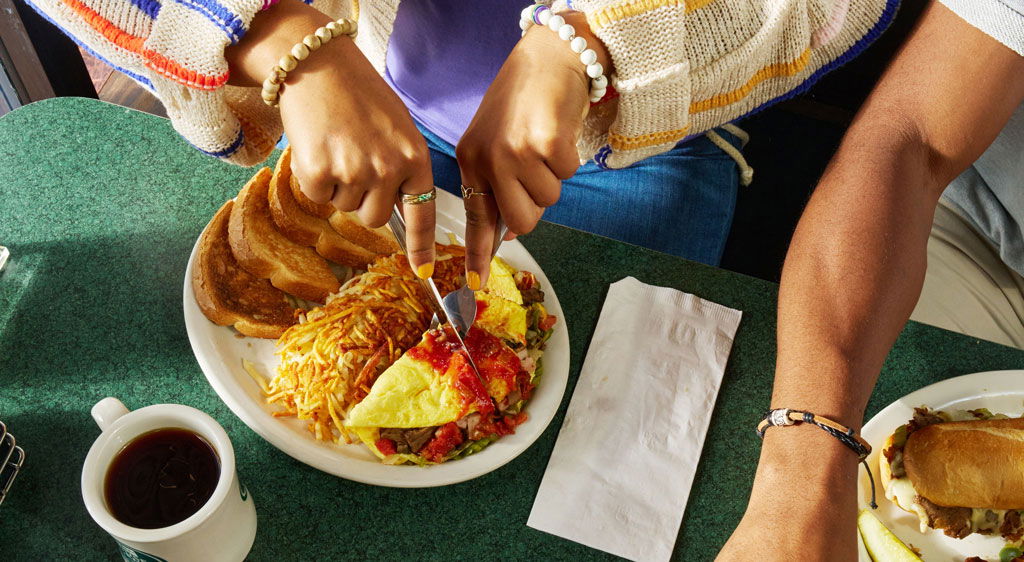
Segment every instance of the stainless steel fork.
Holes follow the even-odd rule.
[[[452,323],[455,328],[464,337],[468,332],[476,318],[477,310],[477,304],[475,293],[466,284],[446,295],[443,300],[444,306],[452,318]],[[508,231],[507,226],[499,216],[496,226],[496,236],[493,243],[491,258],[495,256],[501,243]]]

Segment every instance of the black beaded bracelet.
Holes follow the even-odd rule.
[[[859,463],[863,465],[868,475],[871,486],[871,498],[870,505],[872,509],[877,508],[875,493],[875,486],[873,476],[866,462],[866,457],[871,453],[871,446],[866,441],[850,428],[833,420],[805,411],[783,408],[768,410],[755,430],[759,438],[763,438],[766,430],[770,427],[795,425],[801,423],[806,423],[816,426],[835,438],[858,455]]]

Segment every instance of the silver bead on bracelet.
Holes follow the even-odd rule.
[[[548,6],[540,4],[534,4],[526,7],[521,13],[520,26],[524,35],[529,28],[535,25],[542,25],[547,27],[558,34],[559,38],[568,42],[573,52],[578,54],[581,62],[585,66],[587,75],[590,79],[590,89],[589,96],[591,104],[601,100],[607,93],[608,80],[604,73],[604,68],[597,60],[597,52],[587,46],[586,38],[576,36],[576,29],[570,24],[566,23],[563,17],[553,13]]]

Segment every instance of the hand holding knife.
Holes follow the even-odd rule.
[[[451,310],[446,306],[446,302],[441,296],[432,278],[420,279],[417,275],[416,277],[425,289],[428,296],[428,304],[434,313],[434,322],[443,319],[452,326],[452,331],[459,345],[464,352],[473,371],[486,390],[487,386],[465,344],[463,337],[467,332],[475,319],[475,314],[469,318],[467,322],[465,317],[460,314],[458,310]],[[397,242],[404,252],[406,251],[406,235],[405,222],[396,205],[388,222]],[[475,298],[472,303],[475,311]]]

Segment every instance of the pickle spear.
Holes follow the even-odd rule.
[[[868,510],[864,509],[860,511],[858,518],[858,528],[864,544],[874,562],[921,562],[921,558],[912,551]]]

